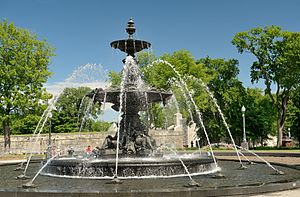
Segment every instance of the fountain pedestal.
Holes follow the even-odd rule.
[[[248,150],[249,149],[248,144],[248,142],[242,142],[241,145],[242,148],[246,150]]]

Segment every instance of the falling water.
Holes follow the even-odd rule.
[[[275,171],[277,172],[281,172],[279,170],[274,167],[267,161],[254,152],[239,146],[237,146],[239,149],[244,150],[249,153],[250,153],[255,156],[259,159],[264,162],[271,168]]]
[[[194,122],[192,113],[190,105],[191,105],[190,100],[189,98],[188,100],[188,98],[185,91],[182,91],[184,97],[187,102],[188,111],[190,115],[191,121],[192,122]],[[199,139],[197,133],[196,133],[194,137],[195,139],[196,137],[196,141],[198,146],[198,151],[200,155],[202,155],[201,150],[200,144],[199,143]],[[176,80],[175,83],[176,84],[177,84],[178,88],[179,86],[181,91],[182,89],[182,87],[181,89],[180,84],[178,80]],[[211,143],[209,142],[208,142],[209,144]]]
[[[171,90],[171,94],[173,95],[171,98],[171,103],[172,101],[175,105],[177,114],[178,113],[180,113],[179,104],[175,96]]]
[[[179,160],[184,168],[184,169],[189,177],[190,180],[193,181],[195,181],[191,178],[193,177],[191,176],[187,167],[184,163],[180,156],[177,154],[176,150],[173,149],[167,146],[163,146],[162,148],[165,148],[174,153],[175,155]]]
[[[105,110],[105,108],[107,97],[107,92],[105,90],[104,98],[102,106],[102,110]]]
[[[146,91],[144,92],[145,96],[146,108],[147,109],[146,113],[147,123],[147,129],[149,130],[151,126],[150,117],[150,109],[149,111],[150,107],[149,106],[148,95]]]
[[[252,162],[240,151],[238,153],[245,159],[250,163]]]
[[[179,89],[182,91],[185,101],[186,99],[187,104],[186,102],[188,110],[192,123],[193,122],[194,122],[193,116],[192,112],[191,107],[190,99],[188,99],[188,95],[187,97],[185,90],[184,92],[180,84],[180,83],[177,79],[173,79],[173,82],[174,80],[176,86],[180,88]]]
[[[29,143],[30,145],[33,138],[34,138],[36,133],[39,128],[42,121],[45,117],[46,114],[50,112],[49,111],[52,106],[52,104],[50,104],[43,113],[34,131],[32,135],[32,139],[31,137]],[[51,103],[55,103],[57,98],[58,97],[53,97],[55,98],[51,101],[54,101]],[[30,152],[32,155],[32,151],[33,153],[35,147],[32,147],[31,151]],[[28,154],[28,153],[26,150],[25,158],[27,158]],[[22,165],[26,162],[22,162],[21,165],[22,168],[24,166]],[[30,157],[31,159],[31,156]]]
[[[67,85],[67,86],[80,85],[87,83],[87,85],[98,85],[106,81],[108,75],[107,74],[107,70],[105,70],[103,66],[99,64],[91,64],[90,63],[80,66],[73,71],[63,83]]]
[[[205,134],[210,150],[216,167],[218,167],[213,151],[211,145],[207,132],[202,119],[202,116],[191,94],[191,93],[188,88],[186,83],[183,80],[180,74],[175,68],[173,65],[166,61],[162,60],[158,60],[153,62],[154,63],[163,63],[169,66],[174,72],[178,77],[181,83],[188,94],[189,97],[194,106],[200,122],[203,130]]]
[[[59,155],[54,155],[54,156],[47,160],[47,162],[43,165],[32,179],[32,180],[25,184],[28,185],[32,185],[34,181],[37,177],[42,171],[52,160],[58,156]]]
[[[91,81],[96,82],[97,82],[98,85],[106,79],[107,75],[107,71],[103,69],[102,65],[91,64],[87,64],[79,67],[71,73],[67,79],[62,82],[62,84],[59,84],[60,89],[56,87],[55,91],[55,95],[53,99],[50,103],[47,108],[43,113],[38,123],[34,132],[33,133],[32,137],[34,137],[38,129],[40,129],[35,142],[30,153],[30,155],[27,160],[26,166],[23,173],[25,175],[34,150],[41,133],[48,118],[52,110],[55,109],[55,105],[57,101],[59,96],[63,90],[65,88],[71,85],[75,85],[84,83],[89,82],[91,85]],[[40,128],[40,124],[43,122],[42,126]]]
[[[80,131],[80,130],[82,123],[79,125],[80,117],[81,113],[85,111],[86,110],[82,109],[83,107],[84,99],[87,97],[85,96],[84,96],[81,101],[78,111],[76,126],[77,126],[79,131]],[[75,143],[76,145],[77,148],[78,146],[79,138],[80,134],[79,134],[77,138]],[[84,115],[85,117],[85,114]]]
[[[32,156],[33,152],[38,140],[39,140],[40,135],[45,125],[45,124],[47,121],[49,117],[51,111],[47,111],[49,112],[47,113],[43,123],[38,134],[37,133],[36,139],[32,147],[31,152],[27,161],[26,166],[23,173],[24,177],[26,175],[27,169]]]
[[[79,144],[79,140],[81,133],[82,130],[88,115],[89,115],[89,111],[90,112],[93,105],[96,94],[94,94],[92,98],[89,102],[87,106],[83,117],[81,123],[79,130],[79,134],[77,140],[77,145]]]
[[[100,108],[100,113],[101,111],[100,116],[100,121],[104,122],[103,121],[103,118],[104,114],[105,113],[101,112],[105,110],[105,108],[107,97],[107,92],[105,91],[103,102],[101,107]],[[104,130],[103,126],[101,129],[104,131]]]
[[[217,108],[218,111],[221,116],[223,122],[227,130],[232,142],[237,155],[240,163],[242,166],[242,162],[240,156],[238,152],[237,147],[234,140],[228,125],[225,119],[224,114],[223,114],[221,109],[209,88],[201,79],[196,78],[192,76],[190,76],[188,77],[196,80],[200,82],[201,84],[205,89],[211,98]]]
[[[39,141],[40,134],[42,131],[45,125],[45,124],[47,121],[53,108],[54,108],[54,104],[55,104],[57,99],[54,99],[52,103],[51,103],[47,112],[45,116],[45,118],[38,133],[36,137],[36,139],[32,147],[29,158],[27,160],[26,166],[24,170],[23,174],[25,177],[30,161],[32,157],[33,152],[37,144],[38,139]]]
[[[135,65],[136,64],[134,59],[130,56],[127,56],[125,60],[124,68],[123,69],[121,85],[120,96],[120,103],[118,120],[118,124],[119,126],[117,132],[117,141],[116,154],[115,173],[114,177],[116,178],[118,175],[118,169],[119,151],[120,133],[120,128],[121,128],[120,124],[122,117],[123,104],[125,91],[125,86],[126,84],[131,82],[132,81],[127,81],[128,79],[128,75],[130,71],[134,71],[133,70],[129,70],[131,65]]]
[[[80,113],[82,110],[83,105],[84,101],[84,98],[85,100],[86,96],[84,96],[81,101],[80,104],[78,111],[77,120],[76,126],[77,125],[78,125],[80,118]]]

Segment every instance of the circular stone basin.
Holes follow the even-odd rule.
[[[214,163],[212,157],[204,156],[199,156],[199,154],[185,154],[179,155],[169,154],[164,156],[156,157],[120,157],[118,161],[118,177],[121,178],[159,178],[164,177],[187,176],[187,171],[192,175],[207,174],[216,172],[218,169]],[[76,178],[110,178],[114,177],[116,163],[115,156],[111,156],[111,158],[104,158],[98,159],[90,158],[86,158],[64,157],[52,160],[43,171],[44,175],[69,177]]]
[[[0,166],[0,196],[11,197],[29,196],[34,197],[48,196],[49,197],[59,196],[70,197],[79,197],[83,196],[96,197],[103,196],[107,197],[114,196],[186,196],[213,196],[236,195],[246,195],[258,193],[284,190],[299,187],[300,171],[289,167],[281,166],[274,166],[285,173],[284,175],[275,175],[273,170],[264,164],[248,165],[246,170],[240,170],[240,166],[239,162],[229,161],[217,161],[225,178],[219,179],[213,178],[215,174],[210,174],[193,176],[193,180],[199,184],[199,187],[187,188],[186,186],[190,181],[189,177],[164,178],[138,179],[131,179],[123,180],[123,184],[107,184],[111,181],[100,179],[74,179],[58,177],[42,176],[38,176],[34,183],[38,188],[23,189],[21,186],[29,180],[18,180],[14,178],[20,174],[20,171],[14,171],[17,165]],[[33,177],[40,168],[41,164],[30,164],[27,175]]]

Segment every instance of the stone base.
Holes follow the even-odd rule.
[[[247,150],[249,149],[248,144],[248,142],[242,142],[241,145],[241,147]]]

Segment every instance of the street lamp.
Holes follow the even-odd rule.
[[[48,158],[49,160],[52,156],[52,149],[51,138],[51,134],[52,120],[52,113],[50,110],[49,114],[48,118],[49,116],[49,131],[48,146],[48,157],[50,158]]]
[[[246,138],[245,125],[245,114],[246,108],[243,106],[242,105],[241,112],[242,110],[243,124],[243,142],[246,142]]]
[[[241,112],[242,110],[243,124],[243,140],[242,144],[241,144],[243,148],[248,149],[248,144],[246,138],[245,123],[245,114],[246,108],[243,106],[242,105]]]

